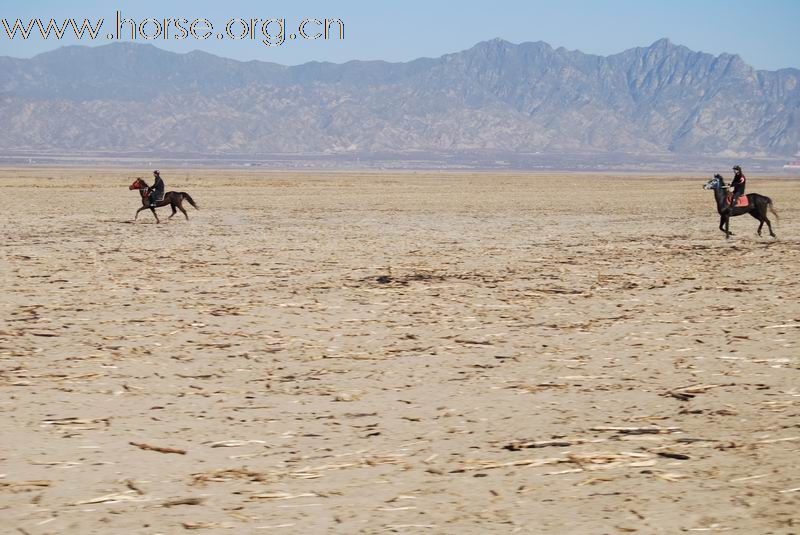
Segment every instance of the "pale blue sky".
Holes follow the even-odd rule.
[[[722,52],[737,53],[757,69],[800,68],[800,0],[729,1],[717,0],[601,0],[529,1],[503,0],[447,2],[409,0],[401,1],[286,1],[228,0],[160,1],[150,0],[124,1],[2,0],[1,18],[13,20],[17,18],[105,18],[103,38],[96,41],[83,40],[84,44],[106,44],[105,30],[113,28],[116,9],[120,9],[124,16],[141,20],[147,18],[207,18],[219,29],[231,18],[286,18],[290,28],[304,18],[341,18],[345,24],[344,41],[288,41],[279,47],[267,48],[257,40],[231,41],[206,40],[150,41],[157,46],[182,53],[197,49],[242,60],[256,59],[296,65],[311,60],[341,62],[353,59],[382,59],[390,61],[405,61],[423,56],[434,57],[468,48],[477,42],[498,37],[517,43],[542,40],[554,45],[606,56],[636,46],[646,46],[663,36],[692,49],[718,54]],[[67,44],[74,44],[76,40],[9,40],[0,26],[0,55],[26,57]]]

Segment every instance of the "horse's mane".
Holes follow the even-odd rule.
[[[149,187],[149,184],[142,178],[141,177],[137,177],[137,180],[146,187],[150,188]]]

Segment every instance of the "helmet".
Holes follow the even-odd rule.
[[[740,166],[739,165],[735,165],[733,168],[734,171],[740,171],[742,170]]]
[[[155,175],[160,175],[160,171],[158,170],[154,170],[153,173]]]

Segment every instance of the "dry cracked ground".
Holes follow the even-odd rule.
[[[705,173],[685,177],[462,173],[319,173],[166,170],[167,190],[189,191],[201,209],[156,225],[148,212],[132,225],[138,195],[126,189],[136,171],[44,169],[0,170],[2,244],[0,324],[0,525],[4,534],[335,533],[749,533],[800,534],[800,221],[800,181],[751,176],[750,188],[773,198],[782,217],[776,224],[778,241],[755,236],[757,221],[747,216],[734,219],[728,242],[719,231],[711,193],[702,190]]]

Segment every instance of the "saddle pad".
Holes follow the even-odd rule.
[[[749,201],[747,195],[741,195],[737,200],[736,207],[742,207],[749,206]],[[733,197],[732,193],[728,193],[726,197],[726,202],[729,206]]]

